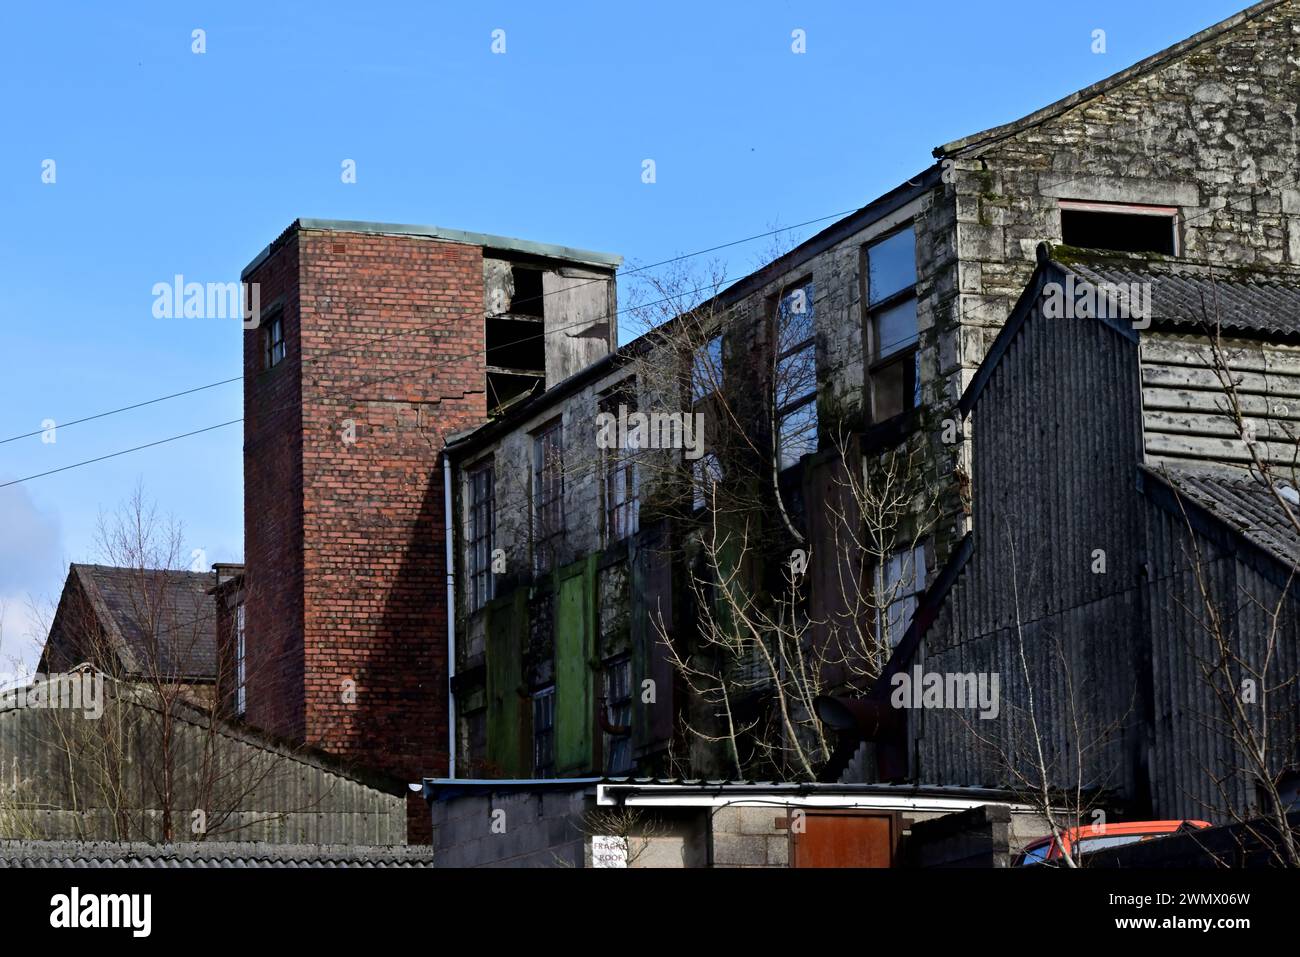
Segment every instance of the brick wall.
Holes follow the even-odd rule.
[[[259,284],[263,318],[280,309],[287,343],[286,359],[271,370],[264,369],[261,328],[244,332],[244,471],[248,722],[293,740],[304,740],[305,728],[303,688],[302,465],[299,294],[299,241],[292,229],[279,239],[280,247],[245,279]]]
[[[249,720],[296,739],[411,781],[446,771],[446,629],[443,495],[439,454],[446,435],[485,420],[482,251],[475,246],[404,236],[297,230],[247,277],[261,283],[264,316],[283,295],[288,355],[278,367],[261,373],[260,333],[246,334],[246,523],[248,632],[263,680],[249,679]],[[428,823],[427,811],[420,807],[413,818]]]

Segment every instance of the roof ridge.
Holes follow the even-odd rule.
[[[1261,0],[1251,6],[1139,61],[1129,67],[1081,89],[1020,118],[955,140],[935,148],[931,153],[936,157],[941,158],[980,147],[1040,124],[1176,59],[1192,49],[1229,33],[1237,27],[1276,7],[1287,4],[1292,0]]]

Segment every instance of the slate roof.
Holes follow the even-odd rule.
[[[1195,332],[1211,331],[1217,323],[1223,331],[1265,335],[1278,338],[1300,337],[1300,273],[1287,269],[1245,270],[1199,264],[1110,256],[1069,260],[1061,265],[1092,284],[1106,283],[1131,287],[1132,283],[1151,283],[1151,317],[1153,325]]]
[[[218,582],[214,573],[115,567],[74,563],[69,571],[79,579],[117,651],[127,674],[142,674],[150,671],[156,639],[157,667],[163,674],[199,680],[215,680],[217,665],[216,601],[208,592]],[[55,621],[56,627],[70,627],[76,623]]]
[[[1281,506],[1262,479],[1246,469],[1223,466],[1179,466],[1157,468],[1143,466],[1144,471],[1160,480],[1236,529],[1242,536],[1287,566],[1300,568],[1300,535],[1286,518]],[[1300,519],[1300,495],[1296,495],[1296,501],[1288,504]]]
[[[324,868],[425,868],[434,866],[434,853],[432,847],[412,845],[374,846],[352,845],[289,845],[254,842],[198,842],[157,845],[142,843],[4,840],[0,844],[0,867],[41,868]]]

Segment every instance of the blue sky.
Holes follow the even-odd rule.
[[[933,146],[1022,115],[1125,67],[1241,9],[1247,0],[929,2],[561,3],[380,2],[62,3],[49,0],[0,10],[0,91],[4,134],[0,176],[0,438],[240,374],[239,328],[232,320],[154,319],[152,287],[178,274],[199,282],[233,281],[247,262],[297,217],[425,223],[620,253],[634,266],[857,207],[929,165]],[[92,560],[96,515],[124,501],[136,484],[185,525],[189,544],[216,562],[242,558],[241,430],[234,426],[0,490],[0,660],[32,657],[26,599],[57,594],[70,560]],[[0,445],[0,483],[240,417],[241,387],[236,383],[58,432],[52,445],[35,437]],[[729,276],[753,269],[764,242],[722,253]],[[357,183],[341,182],[343,160],[356,161]],[[656,162],[656,183],[642,183],[642,160]],[[794,29],[806,31],[806,53],[791,52]],[[206,32],[206,53],[191,52],[195,28]],[[1091,52],[1096,29],[1106,30],[1106,53]],[[496,29],[505,30],[506,53],[490,50]],[[55,160],[55,183],[41,182],[46,159]]]

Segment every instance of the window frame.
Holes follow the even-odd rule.
[[[247,656],[246,633],[246,616],[244,603],[240,600],[235,609],[235,656],[236,674],[235,697],[235,717],[243,717],[247,711]]]
[[[615,447],[601,449],[601,493],[602,533],[605,546],[609,546],[632,536],[639,532],[640,484],[638,454],[640,449],[620,444]],[[620,405],[625,407],[629,415],[638,410],[634,377],[624,380],[600,396],[598,401],[599,411],[618,417]],[[614,494],[621,484],[623,499],[617,501]]]
[[[283,362],[287,356],[287,339],[284,331],[283,310],[278,308],[266,321],[263,328],[263,365],[264,371],[269,371]]]
[[[532,433],[533,449],[532,515],[533,565],[535,574],[553,570],[555,555],[551,550],[556,542],[563,539],[566,530],[564,464],[564,435],[562,418],[556,418]],[[553,435],[555,455],[552,459],[547,457],[548,443]],[[552,528],[545,524],[552,519],[556,522]]]
[[[530,696],[532,711],[533,772],[535,777],[540,778],[554,776],[555,766],[555,687],[553,683],[534,690]],[[548,719],[544,726],[539,720],[539,705],[542,712]],[[545,756],[548,760],[543,763],[542,742],[545,742]]]
[[[494,461],[489,458],[475,463],[465,470],[466,493],[465,540],[465,569],[467,603],[470,614],[480,610],[494,598],[494,577],[492,571],[492,555],[495,545],[496,517]]]
[[[631,727],[633,719],[632,660],[631,653],[624,653],[606,660],[603,671],[606,718],[611,726],[630,729],[622,734],[605,733],[605,754],[606,772],[613,774],[634,770],[635,762],[631,746]],[[625,680],[625,687],[619,689],[623,696],[614,699],[613,677],[617,671]],[[613,758],[616,749],[625,756],[624,763],[616,764]]]
[[[1172,253],[1167,254],[1177,258],[1183,256],[1182,217],[1182,207],[1176,206],[1153,204],[1140,204],[1091,200],[1078,200],[1060,199],[1058,203],[1058,215],[1067,211],[1110,215],[1145,216],[1169,220]],[[1064,244],[1064,224],[1062,216],[1060,233]],[[1100,247],[1082,247],[1104,251],[1108,251]],[[1157,255],[1167,255],[1153,251]]]
[[[784,422],[811,405],[813,418],[813,453],[820,447],[820,423],[817,406],[819,385],[817,377],[815,287],[814,275],[810,274],[785,286],[774,298],[774,306],[772,310],[773,373],[772,398],[774,451],[779,472],[795,466],[803,455],[784,465]],[[782,348],[782,327],[783,304],[800,290],[806,290],[806,301],[809,327],[807,336]],[[812,369],[811,388],[779,404],[779,388],[783,364],[788,363],[797,368],[797,361],[806,354]]]
[[[917,291],[915,222],[910,220],[864,243],[862,247],[862,284],[861,297],[867,341],[867,383],[872,424],[880,424],[908,414],[920,406],[920,371],[919,324],[914,336],[903,340],[899,348],[882,355],[883,347],[893,344],[880,342],[879,320],[885,314],[910,301],[919,306]],[[913,282],[873,302],[871,298],[871,250],[903,234],[911,234],[912,241]],[[903,384],[901,409],[892,415],[882,416],[878,410],[882,404],[877,398],[877,386],[883,384],[883,374],[896,365],[902,366]]]
[[[891,651],[898,646],[915,616],[926,588],[927,572],[927,549],[924,542],[917,542],[908,547],[893,549],[882,563],[877,563],[872,572],[872,582],[877,604],[872,631],[874,639],[880,647]],[[911,581],[903,584],[890,601],[884,600],[890,582],[885,577],[889,564],[897,558],[905,563],[909,554],[911,565]],[[908,603],[912,606],[896,619],[900,624],[896,634],[890,626],[896,621],[893,609]],[[906,572],[906,563],[901,568]],[[902,580],[902,573],[897,580]]]

